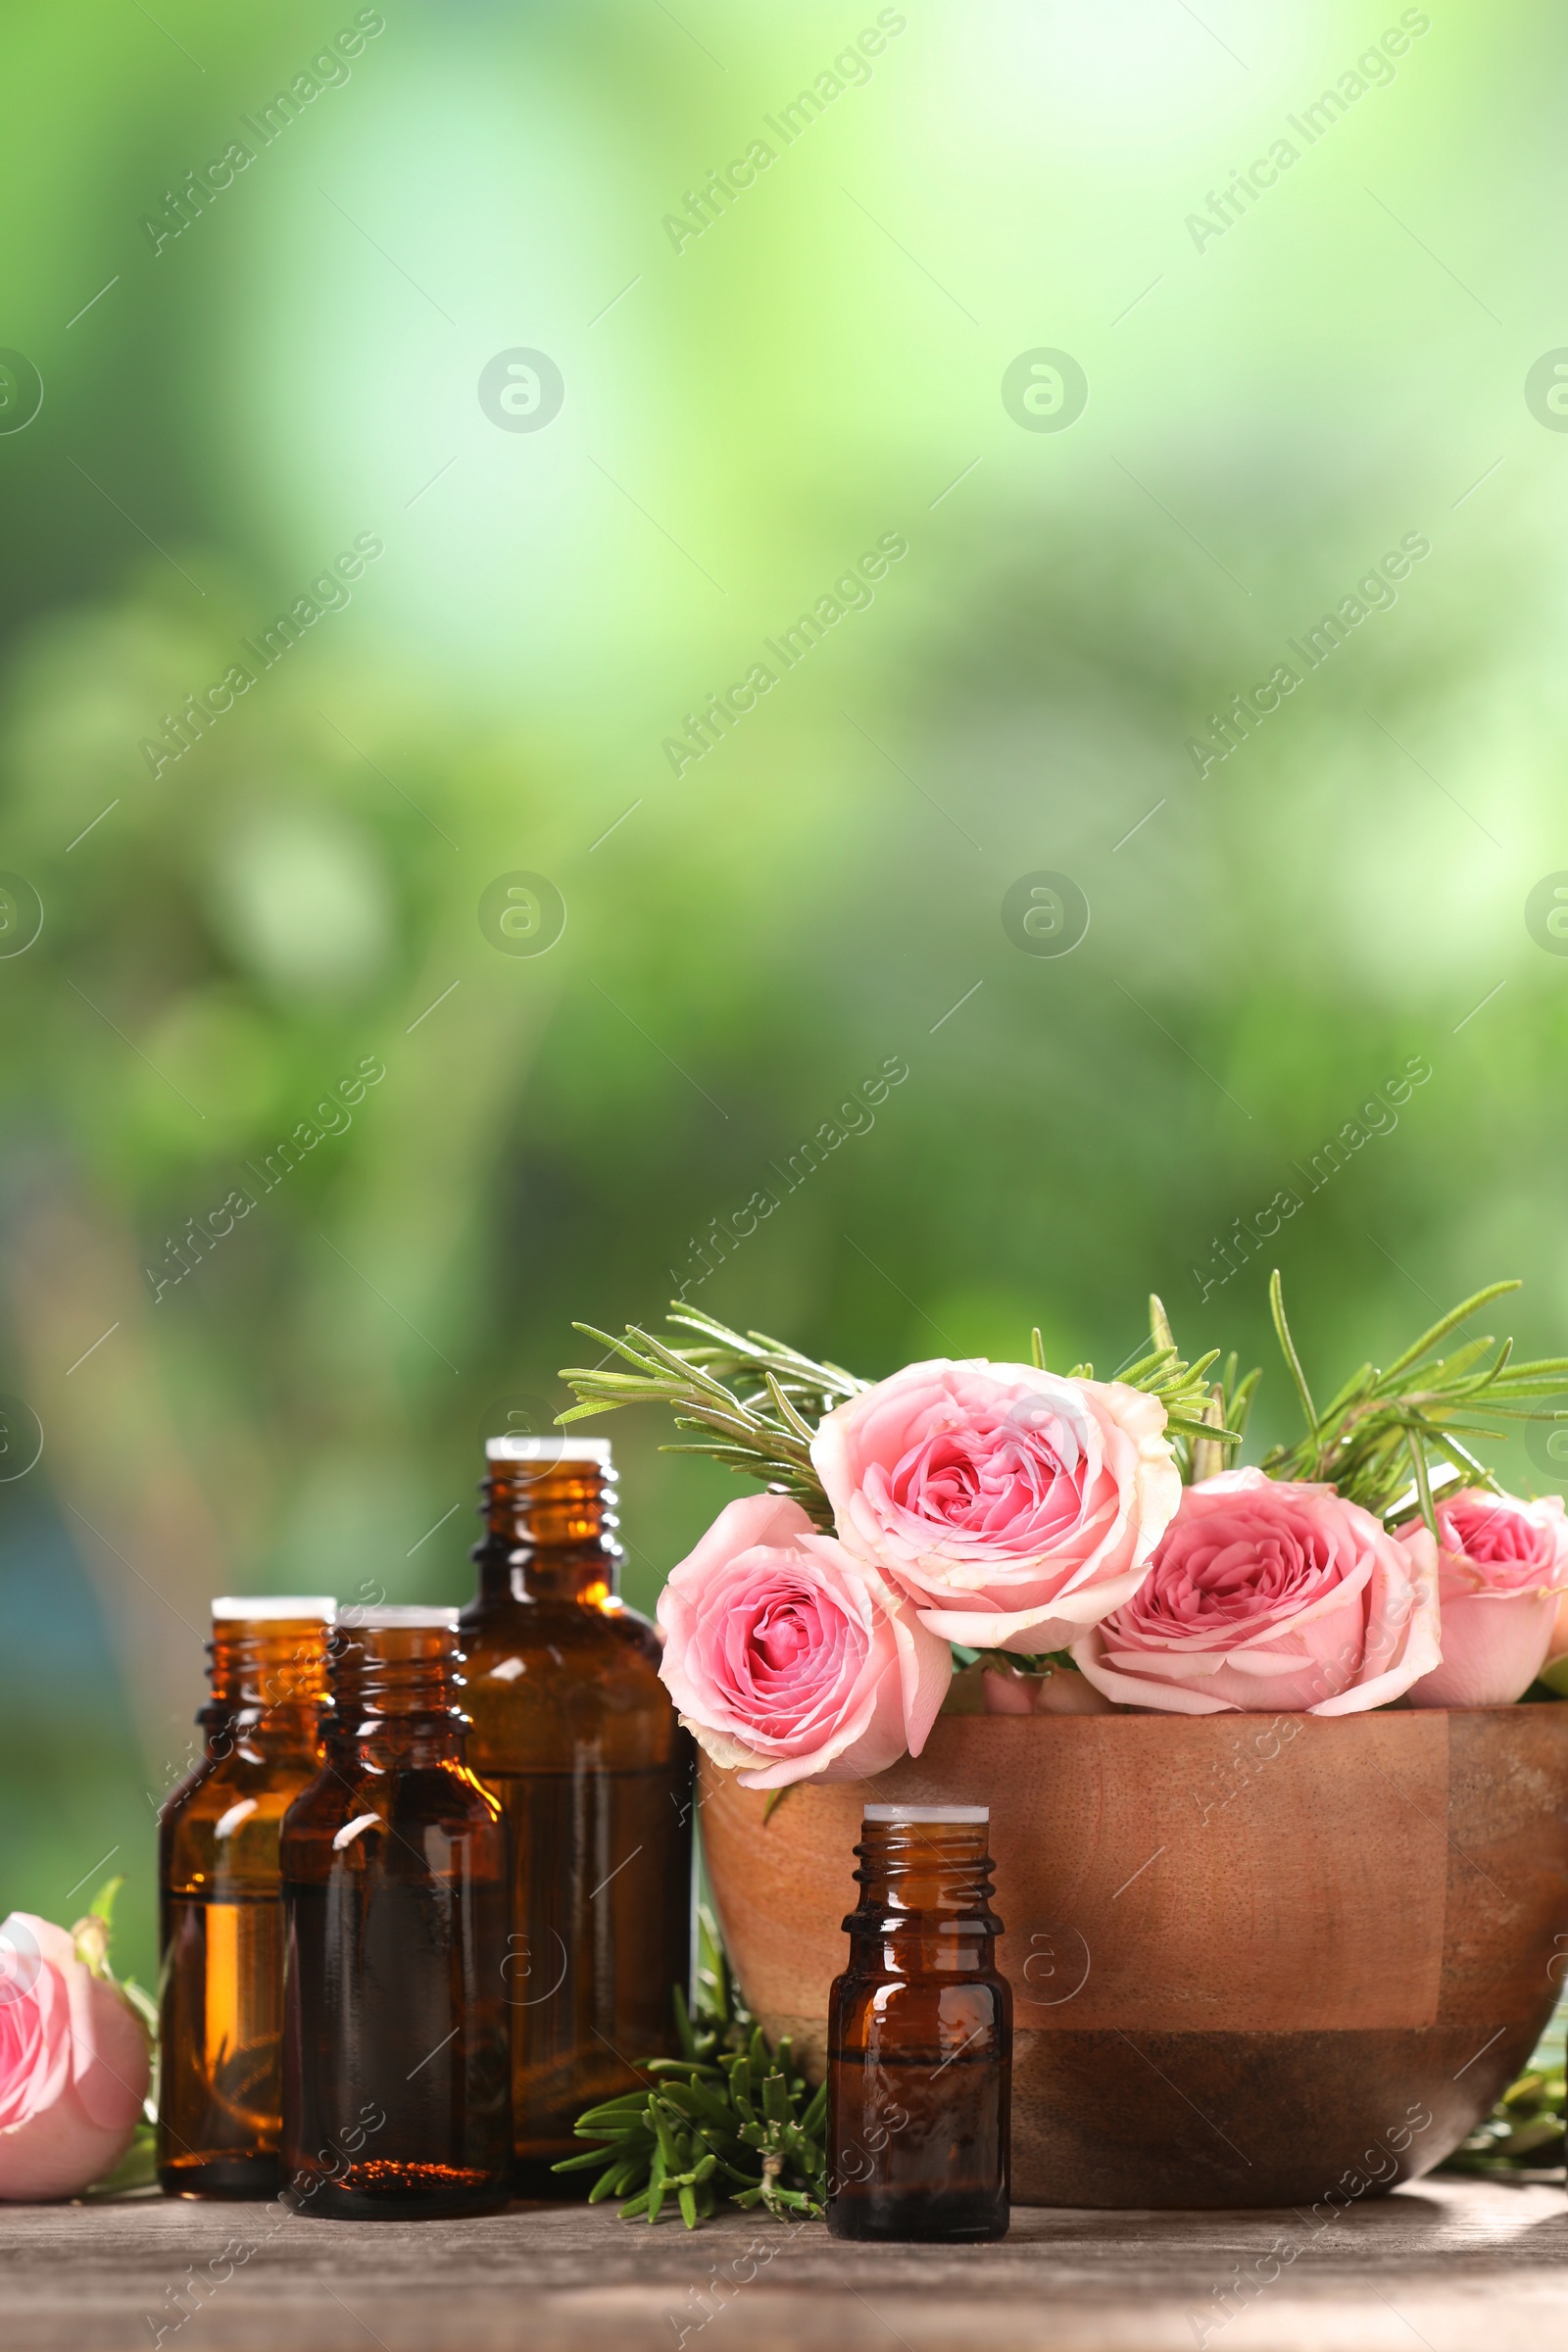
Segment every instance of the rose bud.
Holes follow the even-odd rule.
[[[1552,1494],[1531,1502],[1478,1489],[1460,1489],[1437,1499],[1438,1547],[1423,1521],[1412,1521],[1396,1531],[1403,1545],[1427,1559],[1438,1553],[1442,1662],[1410,1688],[1411,1705],[1455,1708],[1496,1706],[1517,1700],[1548,1662],[1568,1582],[1568,1526],[1561,1497]]]
[[[911,1594],[930,1633],[974,1647],[1039,1652],[1062,1648],[1138,1590],[1156,1543],[1177,1509],[1183,1490],[1157,1399],[1120,1384],[1054,1375],[1028,1366],[940,1359],[908,1366],[824,1416],[810,1449],[845,1549]]]
[[[657,1607],[666,1643],[660,1671],[685,1724],[717,1765],[744,1768],[742,1786],[774,1789],[808,1778],[838,1780],[870,1776],[922,1747],[948,1689],[953,1665],[948,1644],[925,1631],[906,1597],[816,1530],[798,1502],[762,1494],[729,1503],[689,1556],[672,1571]]]

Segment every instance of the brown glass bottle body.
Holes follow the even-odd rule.
[[[205,1734],[205,1755],[167,1800],[160,1814],[161,1984],[161,2075],[157,2160],[165,2193],[214,2197],[267,2197],[280,2183],[282,1943],[278,1852],[280,1826],[288,1805],[319,1769],[330,1601],[280,1603],[222,1600],[214,1604],[210,1696],[196,1717]]]
[[[994,1945],[1003,1929],[991,1910],[986,1822],[933,1819],[881,1820],[871,1808],[858,1848],[861,1901],[843,1924],[851,1938],[849,1966],[832,1986],[828,2037],[828,2228],[840,2238],[961,2242],[1000,2238],[1009,2226],[1011,1991],[995,1967]]]
[[[484,1499],[487,1533],[471,1554],[480,1572],[477,1595],[462,1615],[473,1767],[501,1799],[511,1831],[513,1871],[508,1995],[512,2032],[515,2190],[523,2195],[581,2196],[581,2176],[555,2177],[551,2165],[582,2150],[571,2127],[584,2107],[636,2086],[634,2060],[677,2052],[669,1988],[688,1984],[691,1961],[693,1746],[658,1675],[660,1644],[654,1627],[618,1599],[612,1478],[604,1445],[568,1456],[546,1442],[496,1440],[491,1445]]]
[[[324,1766],[288,1811],[280,1844],[285,1940],[283,2193],[300,2212],[336,2219],[398,2219],[472,2215],[506,2203],[512,2143],[505,1968],[510,1875],[501,1807],[466,1763],[455,1612],[388,1609],[354,1613],[334,1631],[331,1660],[333,1713]]]

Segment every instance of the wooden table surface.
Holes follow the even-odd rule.
[[[534,2205],[469,2224],[362,2225],[278,2217],[273,2207],[195,2205],[150,2197],[92,2207],[0,2207],[0,2342],[7,2352],[122,2352],[158,2344],[188,2352],[933,2352],[940,2346],[970,2352],[1163,2352],[1217,2345],[1227,2352],[1536,2352],[1568,2347],[1568,2201],[1561,2187],[1443,2180],[1351,2207],[1323,2227],[1299,2213],[1119,2213],[1018,2208],[1008,2239],[986,2248],[853,2247],[833,2242],[819,2223],[787,2227],[729,2213],[697,2232],[621,2223],[606,2209]]]

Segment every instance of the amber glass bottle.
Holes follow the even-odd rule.
[[[214,1600],[209,1697],[196,1718],[205,1735],[205,1754],[164,1804],[160,1818],[162,2071],[157,2153],[160,2182],[167,2193],[216,2197],[265,2197],[280,2182],[282,1960],[278,1843],[283,1813],[319,1768],[328,1628],[336,1605],[327,1597],[257,1597]]]
[[[300,2211],[340,2219],[417,2218],[491,2212],[507,2201],[511,2139],[505,1968],[509,1873],[500,1805],[467,1766],[455,1610],[389,1607],[346,1611],[331,1640],[332,1712],[324,1767],[289,1809],[280,1841],[285,1941],[283,2192]]]
[[[618,1599],[613,1476],[605,1441],[498,1437],[487,1444],[486,1535],[471,1554],[480,1571],[477,1597],[462,1614],[473,1767],[500,1796],[512,1831],[514,1879],[509,1982],[515,2144],[514,2185],[520,2195],[581,2196],[581,2176],[553,2176],[552,2163],[582,2151],[571,2125],[584,2107],[636,2086],[631,2060],[679,2051],[673,2037],[670,1986],[688,1984],[691,1939],[692,1745],[657,1674],[661,1648],[654,1627]]]
[[[828,2228],[840,2238],[959,2242],[1003,2237],[1008,2227],[1011,1991],[995,1967],[994,1944],[1003,1928],[991,1909],[987,1808],[867,1806],[856,1876],[862,1889],[858,1906],[843,1923],[851,1938],[850,1967],[832,1985],[828,2034]]]

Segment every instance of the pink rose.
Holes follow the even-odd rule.
[[[910,1593],[929,1632],[969,1646],[1039,1652],[1064,1646],[1136,1592],[1154,1546],[1178,1507],[1183,1491],[1157,1400],[1123,1385],[1056,1376],[1028,1366],[938,1359],[907,1367],[825,1415],[809,1449],[846,1550]]]
[[[1432,1563],[1389,1535],[1375,1516],[1320,1483],[1275,1482],[1250,1467],[1190,1487],[1136,1596],[1074,1644],[1072,1653],[1086,1677],[1110,1698],[1137,1706],[1194,1714],[1234,1710],[1340,1715],[1377,1707],[1402,1694],[1440,1659],[1437,1582]]]
[[[1568,1592],[1558,1601],[1554,1625],[1549,1639],[1546,1659],[1540,1672],[1543,1680],[1561,1695],[1568,1695]]]
[[[34,1915],[13,1912],[0,1926],[0,2200],[33,2202],[74,2195],[114,2167],[130,2143],[148,2087],[150,2065],[147,2037],[129,2005],[112,1984],[83,1964],[72,1934]]]
[[[718,1765],[747,1767],[742,1786],[774,1789],[808,1778],[842,1780],[876,1775],[906,1752],[919,1755],[952,1677],[949,1646],[923,1629],[905,1597],[815,1528],[798,1502],[766,1493],[731,1502],[663,1587],[657,1613],[667,1640],[660,1671],[686,1725]]]
[[[1436,1500],[1436,1515],[1441,1542],[1438,1553],[1442,1662],[1410,1689],[1412,1705],[1456,1708],[1501,1705],[1518,1699],[1547,1662],[1568,1578],[1568,1531],[1562,1499],[1555,1494],[1531,1502],[1480,1490],[1463,1489]],[[1435,1551],[1430,1532],[1420,1519],[1398,1529],[1399,1540],[1428,1562]]]

